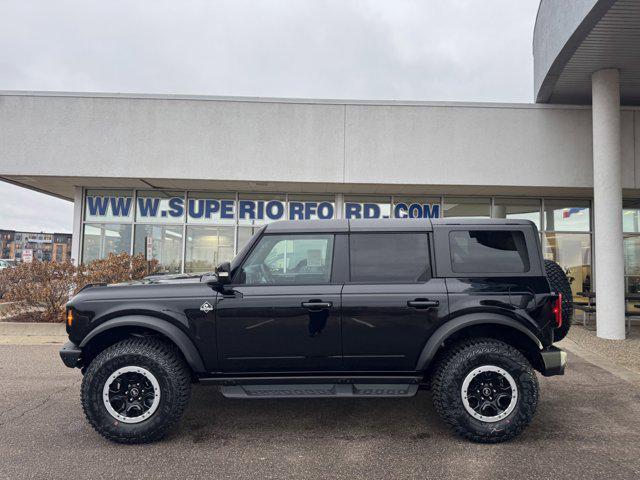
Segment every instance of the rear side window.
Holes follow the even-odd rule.
[[[359,233],[350,235],[350,277],[352,282],[365,283],[414,283],[423,282],[429,279],[431,275],[427,237],[424,233]]]
[[[479,230],[461,231],[450,231],[450,248],[453,273],[523,273],[529,271],[530,266],[524,233],[520,231]]]

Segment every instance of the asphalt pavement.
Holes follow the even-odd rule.
[[[113,478],[131,480],[151,478],[269,479],[273,478],[464,479],[640,479],[640,388],[572,354],[566,376],[541,379],[541,403],[532,425],[515,441],[498,445],[476,445],[453,436],[438,419],[432,406],[430,393],[425,391],[410,399],[229,400],[222,397],[215,387],[195,386],[190,406],[178,428],[164,441],[150,445],[123,446],[103,440],[86,422],[79,401],[80,372],[63,367],[57,353],[59,345],[0,345],[0,479]]]

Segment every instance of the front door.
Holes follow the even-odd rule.
[[[411,371],[415,369],[420,354],[430,335],[442,317],[448,314],[448,299],[444,279],[432,278],[429,256],[428,236],[426,232],[370,233],[351,233],[350,238],[350,280],[343,289],[343,356],[345,368],[349,370],[372,371]]]
[[[265,234],[253,249],[228,287],[229,293],[218,297],[216,315],[221,363],[224,372],[311,371],[328,371],[341,369],[341,284],[332,284],[331,279],[334,239],[334,234]]]

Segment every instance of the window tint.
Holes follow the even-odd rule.
[[[414,283],[426,281],[430,278],[429,254],[427,243],[427,235],[423,233],[395,233],[385,234],[363,233],[350,235],[350,261],[351,281],[365,283]]]
[[[318,284],[330,282],[334,235],[318,234],[316,235],[267,235],[263,236],[242,267],[238,283],[256,285]]]
[[[523,231],[481,231],[450,231],[450,245],[452,265],[452,271],[460,273],[521,273],[529,271],[529,260]]]

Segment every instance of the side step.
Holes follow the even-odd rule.
[[[228,398],[315,398],[338,397],[410,397],[415,395],[418,389],[418,384],[363,384],[328,383],[324,384],[274,384],[240,385],[224,385],[220,387],[221,393]]]

